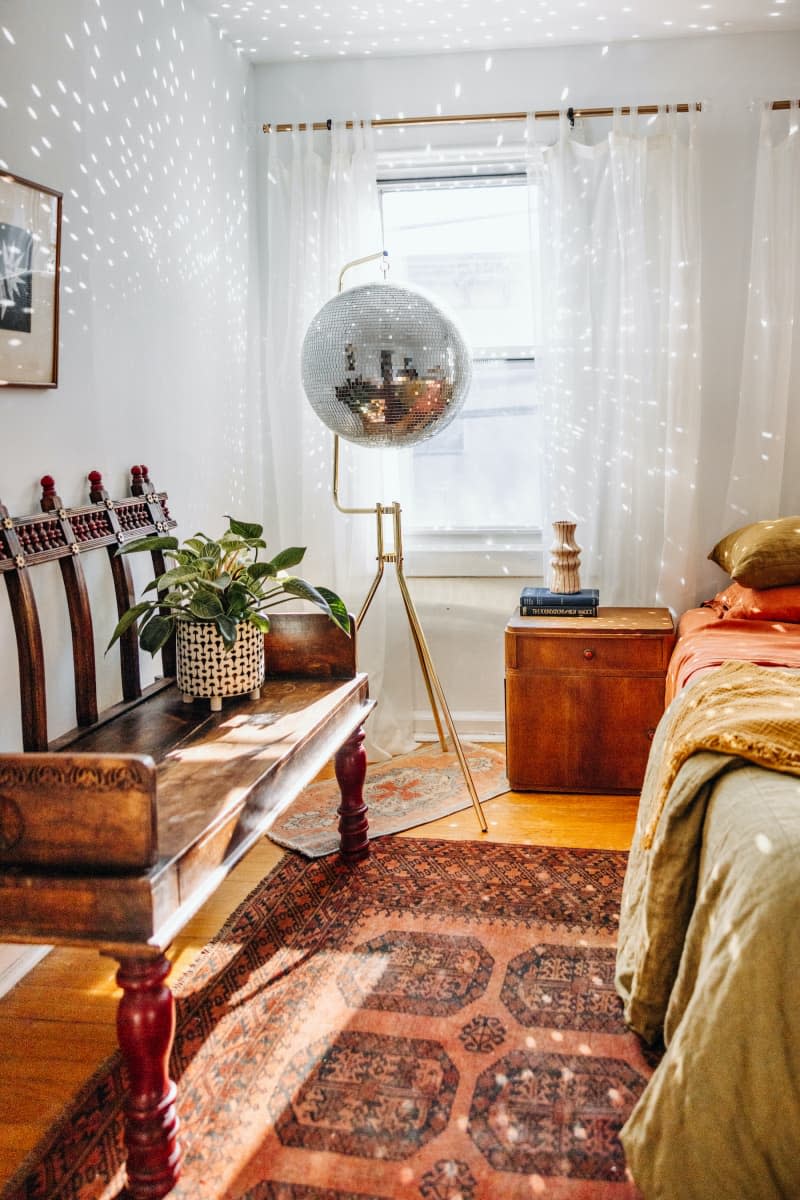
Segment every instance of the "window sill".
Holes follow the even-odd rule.
[[[405,572],[409,577],[426,578],[472,577],[532,579],[543,575],[543,553],[540,530],[494,529],[448,531],[444,530],[414,531],[406,536],[405,555]]]

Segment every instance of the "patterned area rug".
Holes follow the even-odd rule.
[[[403,831],[469,807],[471,800],[455,751],[443,752],[437,743],[380,764],[368,765],[363,799],[367,803],[370,839]],[[336,852],[339,846],[336,811],[341,800],[335,778],[311,785],[278,817],[268,833],[271,840],[284,847],[297,850],[311,858]],[[508,791],[504,752],[467,743],[462,746],[477,793],[482,801]]]
[[[177,984],[179,1019],[173,1060],[185,1152],[183,1177],[172,1195],[177,1200],[532,1200],[629,1200],[640,1195],[627,1179],[618,1132],[656,1064],[623,1025],[613,983],[615,933],[626,855],[616,852],[388,838],[373,845],[371,859],[350,870],[335,859],[308,860],[290,854],[253,893]],[[121,1195],[121,1068],[112,1056],[5,1196],[6,1200],[104,1200]]]

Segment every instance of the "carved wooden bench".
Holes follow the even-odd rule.
[[[8,588],[18,650],[24,753],[0,755],[0,941],[92,947],[118,960],[117,981],[122,990],[116,1026],[130,1084],[124,1117],[129,1194],[137,1200],[154,1200],[169,1193],[181,1173],[175,1086],[167,1072],[175,1020],[165,952],[172,940],[297,793],[333,758],[342,799],[338,811],[342,858],[353,864],[368,854],[366,810],[362,796],[366,765],[363,724],[371,709],[366,676],[355,671],[355,645],[323,613],[275,615],[265,643],[268,676],[259,699],[227,699],[220,714],[200,702],[186,704],[174,685],[174,647],[162,651],[164,677],[143,689],[135,630],[121,639],[122,701],[98,713],[92,613],[82,560],[87,551],[106,548],[120,616],[135,600],[129,561],[115,552],[120,543],[173,528],[165,494],[154,489],[145,467],[133,467],[130,497],[112,502],[97,471],[90,474],[90,504],[65,509],[49,476],[43,477],[42,513],[13,519],[0,503],[0,570]],[[48,742],[43,640],[31,575],[32,567],[58,561],[71,625],[77,727]],[[164,573],[162,554],[152,553],[154,572]]]

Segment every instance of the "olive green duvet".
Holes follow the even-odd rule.
[[[663,1036],[666,1053],[621,1133],[629,1170],[647,1200],[786,1200],[800,1197],[800,778],[794,773],[761,767],[744,757],[696,749],[681,762],[663,803],[658,794],[658,761],[668,752],[675,707],[685,702],[691,687],[674,701],[656,733],[623,891],[616,980],[628,1023],[650,1043]],[[796,676],[797,706],[791,700],[791,682],[781,701],[791,723],[800,720],[800,677]]]

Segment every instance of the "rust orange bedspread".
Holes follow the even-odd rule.
[[[678,638],[668,668],[665,699],[666,706],[685,685],[699,675],[730,660],[742,660],[765,666],[782,666],[800,669],[800,624],[778,621],[720,618],[711,608],[694,608],[681,615],[678,627]]]

